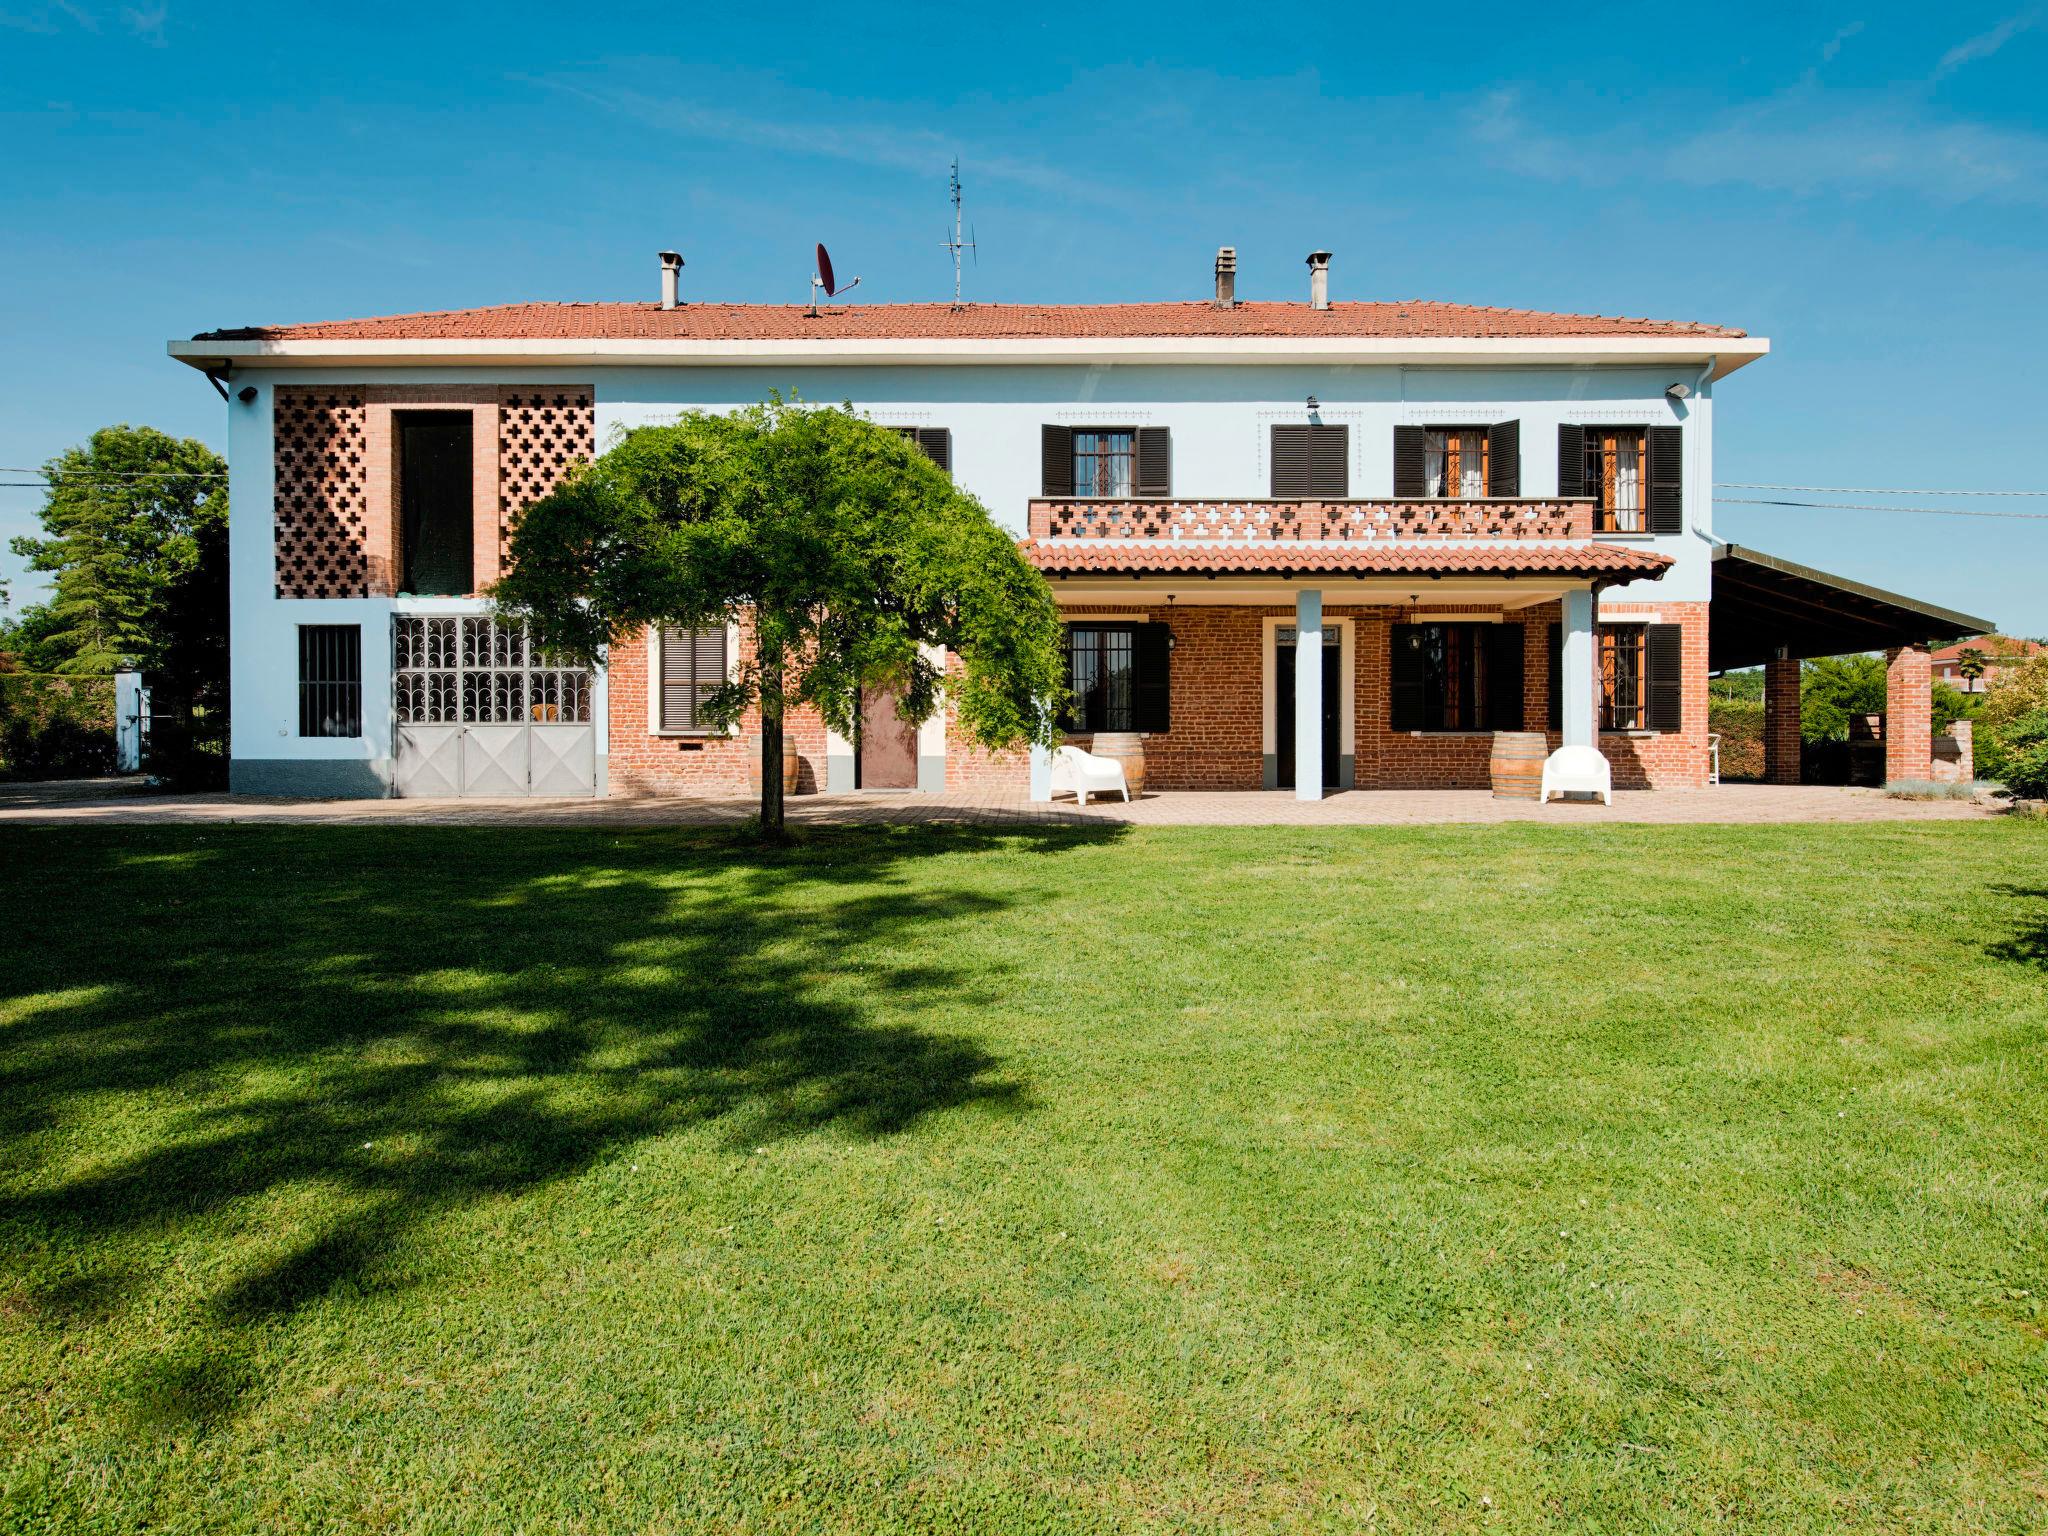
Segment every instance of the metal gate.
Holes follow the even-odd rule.
[[[402,615],[395,617],[393,687],[396,717],[395,788],[399,797],[587,797],[595,794],[595,730],[592,721],[593,674],[533,651],[525,630],[483,617],[432,617]]]

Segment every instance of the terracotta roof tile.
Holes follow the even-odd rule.
[[[1416,300],[1338,303],[1318,312],[1304,303],[1246,302],[1224,311],[1204,302],[1040,305],[911,303],[829,307],[811,317],[802,306],[688,303],[668,311],[651,302],[531,303],[309,323],[242,327],[203,332],[193,340],[406,340],[535,339],[723,341],[796,340],[1322,337],[1345,338],[1744,337],[1742,331],[1700,323],[1543,312]]]
[[[1292,575],[1441,574],[1533,574],[1582,577],[1605,576],[1654,577],[1673,564],[1671,557],[1649,551],[1602,544],[1362,544],[1340,541],[1230,545],[1088,539],[1067,541],[1023,540],[1020,545],[1033,564],[1049,575],[1215,573]]]

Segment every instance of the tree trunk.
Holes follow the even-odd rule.
[[[760,652],[761,772],[760,826],[763,839],[781,841],[785,835],[783,764],[784,712],[782,659],[779,649],[763,644]]]

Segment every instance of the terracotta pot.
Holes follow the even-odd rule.
[[[1137,733],[1105,732],[1095,734],[1088,750],[1094,755],[1115,761],[1122,765],[1128,787],[1134,800],[1143,796],[1146,780],[1146,762],[1142,736]]]
[[[1543,764],[1548,754],[1546,736],[1538,732],[1495,732],[1490,763],[1493,797],[1535,800],[1539,798]]]

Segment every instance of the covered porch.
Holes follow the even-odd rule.
[[[1670,560],[1647,550],[1582,542],[1360,543],[1279,539],[1259,542],[1051,537],[1026,544],[1067,617],[1077,715],[1066,722],[1069,741],[1085,745],[1107,730],[1141,735],[1149,785],[1169,792],[1278,791],[1306,803],[1345,789],[1475,790],[1486,787],[1496,732],[1541,732],[1550,748],[1568,742],[1599,748],[1617,763],[1617,785],[1658,783],[1681,755],[1663,737],[1678,734],[1681,682],[1675,671],[1667,730],[1648,729],[1648,673],[1631,671],[1629,707],[1641,710],[1643,729],[1603,733],[1600,589],[1661,575]],[[1030,763],[1030,798],[1043,802],[1052,795],[1051,753],[1037,751]],[[1704,666],[1699,668],[1698,777],[1704,783]]]
[[[1763,666],[1765,673],[1765,782],[1792,786],[1801,782],[1801,662],[1809,658],[1882,651],[1887,665],[1887,696],[1882,728],[1882,781],[1928,780],[1935,776],[1930,651],[1949,641],[1994,630],[1992,622],[1884,590],[1735,544],[1715,548],[1708,664],[1714,673]]]

